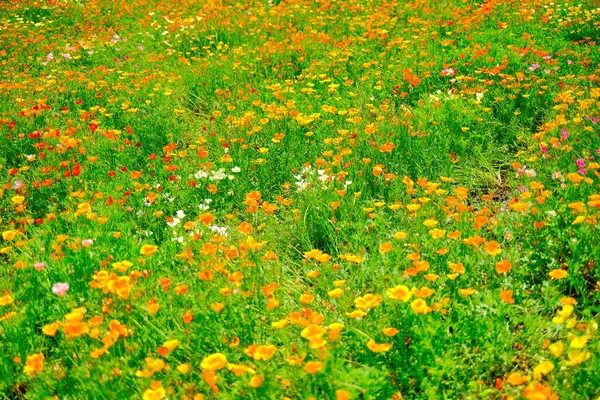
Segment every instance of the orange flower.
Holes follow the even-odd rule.
[[[387,336],[393,337],[399,333],[399,330],[393,327],[389,327],[391,328],[385,328],[381,331]]]
[[[380,146],[380,152],[391,152],[395,148],[395,144],[388,142],[387,142]]]
[[[386,343],[378,344],[372,339],[371,338],[367,344],[367,346],[371,351],[376,352],[386,352],[390,350],[392,346],[392,344]]]
[[[314,375],[320,371],[323,367],[323,363],[322,362],[314,361],[310,361],[308,362],[307,362],[303,369],[306,372],[310,374]]]
[[[300,300],[301,303],[306,305],[311,303],[314,301],[314,297],[312,294],[308,293],[305,293],[301,295],[299,300]]]
[[[45,357],[42,353],[38,353],[27,356],[26,364],[24,368],[24,372],[28,374],[30,378],[31,378],[42,371]]]
[[[193,315],[191,311],[189,310],[184,314],[183,318],[183,322],[186,324],[190,324],[191,323],[193,319]]]
[[[502,250],[498,242],[494,240],[491,241],[486,243],[483,245],[485,251],[488,255],[495,256],[501,254]]]
[[[528,375],[523,375],[519,372],[513,372],[508,376],[506,380],[509,384],[513,386],[517,386],[521,385],[530,380],[530,376]]]
[[[392,249],[392,244],[389,242],[388,242],[381,244],[379,247],[379,252],[380,254],[384,254],[390,252]]]
[[[508,290],[500,289],[500,300],[510,304],[514,304],[516,302],[515,301],[512,296],[513,296],[513,290]]]
[[[508,260],[503,260],[501,261],[496,263],[496,272],[499,274],[504,274],[508,272],[509,272],[512,267],[512,265],[510,261]]]
[[[254,359],[258,361],[262,360],[264,361],[268,361],[274,355],[277,350],[277,347],[273,345],[260,345],[262,346],[257,346],[253,349],[253,353],[250,349],[248,349]]]

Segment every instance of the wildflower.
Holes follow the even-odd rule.
[[[530,380],[530,376],[526,375],[523,375],[519,372],[513,372],[508,376],[506,380],[509,384],[513,386],[517,386],[521,385]]]
[[[165,398],[166,396],[166,391],[163,387],[162,389],[160,382],[156,381],[155,381],[151,383],[151,388],[147,389],[142,395],[142,399],[145,400],[161,400]]]
[[[11,203],[14,205],[20,205],[24,202],[25,198],[24,196],[16,195],[11,198]]]
[[[12,241],[14,238],[19,232],[18,232],[14,230],[10,230],[2,232],[2,238],[6,241]]]
[[[503,260],[501,261],[496,263],[496,272],[499,274],[505,274],[509,272],[512,267],[512,265],[510,261],[508,260]]]
[[[340,335],[341,332],[344,327],[344,324],[340,323],[333,323],[328,326],[328,337],[329,339],[334,340],[339,339]]]
[[[140,251],[140,255],[148,256],[148,257],[153,255],[157,250],[158,247],[155,245],[143,245]]]
[[[256,347],[251,347],[247,350],[252,356],[255,360],[260,361],[260,360],[267,361],[272,358],[276,351],[277,351],[277,347],[273,345],[263,345],[259,346],[253,345]]]
[[[376,294],[366,294],[365,296],[356,298],[355,300],[355,304],[357,308],[364,309],[370,309],[375,307],[379,305],[383,300],[383,299],[380,295]]]
[[[389,327],[391,328],[385,328],[381,331],[387,336],[392,337],[398,334],[399,332],[399,330],[393,327]]]
[[[371,351],[376,352],[386,352],[390,350],[392,346],[392,344],[386,343],[378,344],[372,339],[371,338],[367,344],[367,346]]]
[[[402,285],[398,285],[392,288],[388,289],[387,289],[386,293],[388,297],[392,299],[401,301],[406,302],[411,298],[412,294],[412,292],[406,286]]]
[[[215,353],[204,358],[201,363],[201,369],[211,371],[216,371],[224,368],[227,364],[227,360],[225,355],[221,353]]]
[[[431,309],[423,299],[420,298],[415,300],[409,305],[415,314],[425,314],[430,313]]]
[[[264,381],[264,375],[260,374],[262,375],[256,375],[251,378],[249,382],[249,386],[253,388],[259,388],[262,384]]]
[[[55,295],[63,297],[69,289],[70,287],[68,283],[55,283],[52,287],[52,291]]]
[[[502,251],[498,242],[493,240],[492,241],[485,243],[483,247],[485,251],[488,255],[493,256],[499,255]]]
[[[49,336],[55,336],[59,327],[59,324],[55,322],[44,326],[42,329],[43,334]]]
[[[0,306],[6,306],[12,303],[13,301],[13,299],[11,295],[9,294],[3,295],[5,296],[0,297]]]
[[[568,275],[568,272],[564,270],[559,269],[555,269],[551,271],[550,271],[548,275],[552,278],[556,280],[560,280],[564,278]]]
[[[320,371],[323,367],[323,363],[322,362],[314,361],[309,361],[311,362],[307,362],[303,369],[306,372],[310,374],[314,375]]]
[[[45,357],[42,353],[38,353],[27,356],[26,363],[24,368],[24,372],[28,374],[30,378],[33,378],[34,376],[42,371]]]
[[[509,304],[513,304],[516,302],[515,301],[512,296],[513,296],[513,292],[512,290],[508,290],[500,289],[500,300],[505,302]]]

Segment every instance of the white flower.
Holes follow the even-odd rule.
[[[186,215],[184,211],[182,210],[178,210],[176,214],[177,217],[181,219],[185,218]]]
[[[213,226],[209,226],[209,229],[216,233],[217,233],[222,236],[227,236],[227,227],[221,227],[214,225]]]
[[[167,222],[167,224],[169,227],[173,227],[177,226],[180,222],[180,219],[178,218],[173,218],[172,222]]]
[[[234,167],[230,170],[232,171],[230,172],[237,173],[241,172],[241,168],[238,166]]]
[[[208,177],[208,173],[205,171],[200,170],[193,176],[197,179],[203,179],[207,177]]]

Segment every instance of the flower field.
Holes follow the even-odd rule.
[[[600,399],[600,6],[597,1],[537,0],[246,0],[6,0],[0,8],[0,399],[532,399]]]

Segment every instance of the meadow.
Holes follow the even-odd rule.
[[[525,399],[600,399],[600,47],[600,4],[594,0],[407,0],[6,0],[0,6],[0,399]]]

